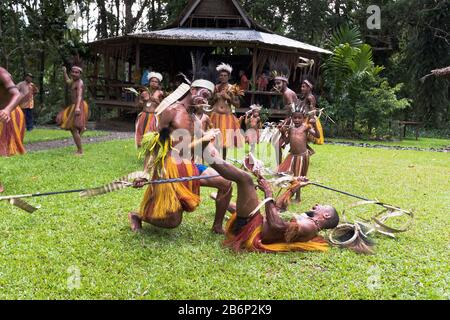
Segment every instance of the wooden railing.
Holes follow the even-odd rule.
[[[136,96],[132,93],[123,89],[128,88],[133,88],[137,90],[143,86],[130,83],[126,83],[115,80],[111,80],[103,78],[91,78],[88,87],[88,89],[93,98],[94,102],[100,107],[113,107],[124,108],[139,109],[138,104],[138,100]]]
[[[133,88],[137,89],[144,87],[138,84],[125,83],[115,80],[111,80],[103,78],[95,78],[91,77],[88,86],[89,91],[95,103],[100,107],[134,109],[139,110],[138,101],[137,97],[132,93],[123,89],[127,88]],[[257,103],[266,108],[270,109],[270,113],[276,117],[279,113],[281,115],[285,113],[282,109],[284,108],[282,94],[278,92],[270,91],[265,91],[247,90],[241,102],[241,107],[235,110],[238,113],[242,113],[246,112],[251,104]]]

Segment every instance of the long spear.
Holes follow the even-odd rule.
[[[23,194],[19,195],[1,196],[0,201],[8,201],[12,204],[15,205],[28,212],[33,212],[38,209],[34,207],[19,199],[34,197],[48,196],[55,195],[73,193],[81,193],[80,196],[94,196],[121,189],[121,188],[133,186],[133,183],[125,181],[117,181],[110,184],[100,187],[95,188],[77,189],[60,191],[40,193]],[[144,183],[144,185],[154,184],[173,183],[179,183],[203,179],[208,179],[220,176],[218,173],[214,175],[195,176],[167,179],[151,180]]]
[[[343,194],[349,196],[362,200],[367,201],[376,202],[374,203],[380,204],[380,202],[372,200],[356,195],[343,191],[326,186],[318,183],[309,181],[309,184],[317,186],[325,189]]]

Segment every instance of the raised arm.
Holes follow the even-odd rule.
[[[72,78],[71,80],[67,73],[67,70],[65,66],[62,67],[64,79],[66,83],[66,84],[71,85],[73,81]]]
[[[265,208],[265,213],[266,217],[265,222],[263,227],[262,238],[268,240],[272,239],[276,235],[283,234],[286,229],[288,225],[285,221],[283,221],[279,215],[279,212],[275,205],[275,201],[272,200],[266,203]],[[271,187],[269,183],[264,179],[258,179],[258,184],[259,188],[263,190],[266,199],[273,197],[273,192]]]

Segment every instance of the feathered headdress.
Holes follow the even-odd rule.
[[[152,79],[150,78],[155,78],[159,80],[159,82],[161,82],[163,78],[162,74],[157,72],[150,72],[148,75],[148,80]]]
[[[305,104],[301,101],[297,101],[299,102],[293,103],[291,105],[291,112],[294,113],[300,113],[304,115],[306,115],[306,113],[304,105]]]
[[[284,81],[288,83],[289,82],[290,70],[288,66],[284,62],[280,61],[275,61],[271,60],[269,63],[271,71],[271,75],[274,80],[280,80]]]
[[[209,61],[208,65],[203,64],[203,59],[205,55],[205,53],[197,50],[195,53],[191,51],[190,53],[191,57],[192,69],[192,81],[199,79],[202,79],[210,81],[214,81],[216,76],[215,73],[214,66],[214,62],[210,61]]]
[[[80,54],[77,54],[73,56],[73,62],[71,68],[72,69],[77,69],[81,73],[83,72],[82,65],[82,61],[79,55]]]
[[[217,65],[216,69],[218,73],[219,72],[225,71],[231,74],[233,69],[231,66],[232,65],[226,64],[222,62],[221,64]]]
[[[258,104],[254,104],[250,106],[250,108],[253,112],[253,110],[259,111],[263,108]]]

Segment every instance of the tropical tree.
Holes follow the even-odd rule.
[[[398,100],[395,94],[400,90],[401,85],[391,88],[387,80],[379,75],[385,67],[374,65],[371,46],[362,42],[359,28],[344,25],[336,29],[329,41],[328,44],[333,53],[326,61],[323,66],[326,87],[328,91],[327,99],[330,113],[338,123],[338,134],[367,133],[371,135],[373,128],[387,123],[388,117],[396,110],[407,107],[409,103],[406,99]]]

